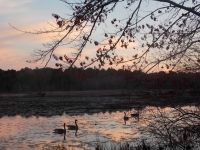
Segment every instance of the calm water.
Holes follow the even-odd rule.
[[[32,149],[43,150],[52,149],[57,145],[68,147],[66,148],[75,150],[90,149],[94,149],[98,143],[106,143],[111,142],[115,143],[120,141],[128,141],[137,142],[140,138],[144,138],[149,136],[145,131],[151,119],[151,113],[155,113],[156,107],[147,107],[140,112],[140,120],[134,118],[130,118],[125,125],[124,118],[124,112],[119,111],[111,113],[100,113],[89,115],[87,114],[75,116],[70,116],[64,113],[62,116],[44,117],[34,117],[25,118],[20,116],[10,117],[6,117],[0,118],[0,150],[23,150]],[[75,131],[67,131],[65,141],[63,135],[58,135],[53,133],[53,129],[58,128],[63,128],[63,123],[70,124],[74,124],[74,119],[78,120],[79,129],[77,135],[75,135]],[[163,111],[170,112],[171,108],[164,108]],[[130,116],[130,110],[126,113]]]

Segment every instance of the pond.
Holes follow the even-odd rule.
[[[57,149],[78,150],[91,150],[96,149],[99,143],[104,144],[110,145],[125,142],[129,142],[133,144],[137,144],[141,139],[145,139],[149,140],[152,135],[147,131],[149,125],[157,117],[151,117],[161,111],[170,114],[174,109],[169,107],[161,108],[147,106],[144,109],[140,110],[133,109],[126,112],[126,115],[129,116],[134,112],[135,113],[139,112],[139,118],[135,117],[131,117],[126,121],[124,121],[124,111],[109,112],[101,113],[88,114],[76,115],[70,115],[64,114],[60,116],[44,117],[31,116],[31,117],[14,116],[10,117],[6,116],[0,118],[0,149],[3,150],[31,150],[35,149],[40,150],[53,150]],[[66,131],[66,136],[58,134],[53,133],[54,128],[63,128],[63,123],[70,124],[74,124],[75,119],[79,120],[78,121],[79,130],[77,132],[69,130]],[[187,107],[191,110],[197,107]]]
[[[142,133],[147,124],[146,124],[145,120],[141,119],[131,118],[125,124],[124,119],[124,112],[117,111],[110,113],[109,112],[103,113],[97,113],[89,115],[87,114],[72,116],[65,114],[61,116],[43,117],[38,117],[34,116],[26,118],[20,116],[8,117],[4,117],[0,118],[0,141],[1,145],[0,149],[7,149],[5,150],[18,149],[22,150],[29,149],[44,149],[48,145],[56,145],[63,144],[68,147],[72,147],[78,150],[83,148],[87,149],[95,148],[96,144],[100,142],[103,142],[114,141],[112,142],[125,141],[129,140],[133,141],[143,136]],[[78,119],[78,123],[79,129],[75,136],[75,131],[67,131],[65,141],[63,135],[54,134],[52,129],[59,128],[63,128],[63,123],[70,124],[74,124],[74,119]],[[150,107],[146,107],[142,112],[140,117],[146,116]],[[131,112],[127,112],[127,114]]]

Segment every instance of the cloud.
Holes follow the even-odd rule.
[[[57,33],[45,34],[37,35],[39,34],[33,35],[35,34],[25,34],[22,32],[18,31],[13,28],[9,26],[1,26],[0,29],[1,32],[0,37],[0,68],[5,70],[6,69],[16,69],[18,70],[25,67],[33,68],[38,67],[44,67],[44,64],[38,63],[27,63],[26,60],[32,60],[33,58],[31,55],[33,54],[34,50],[42,48],[43,49],[42,43],[47,43],[51,41],[54,39],[58,38]],[[27,31],[34,31],[47,29],[51,30],[51,25],[46,22],[38,22],[27,26],[21,26],[20,29]],[[55,65],[51,63],[47,66],[53,66]],[[51,21],[48,22],[52,23]]]
[[[20,11],[22,11],[26,8],[23,6],[27,6],[26,5],[31,3],[33,1],[31,0],[0,0],[0,15],[4,15],[5,14],[18,12]]]
[[[25,66],[33,68],[36,67],[36,64],[30,64],[26,63],[26,60],[32,58],[31,55],[35,49],[44,49],[44,48],[41,43],[46,43],[50,42],[54,39],[55,39],[59,38],[58,33],[42,34],[25,34],[14,29],[9,26],[2,28],[1,26],[0,29],[2,32],[0,36],[0,45],[5,48],[3,52],[1,46],[0,49],[0,60],[5,60],[0,62],[0,68],[14,68],[19,69],[25,67]],[[48,22],[36,22],[27,26],[28,25],[22,26],[19,28],[26,31],[35,32],[45,30],[50,30],[52,29],[52,25],[56,25],[53,21],[49,20]],[[132,55],[134,50],[131,48],[139,46],[137,42],[129,44],[128,49],[121,48],[121,42],[117,45],[116,54],[117,52],[120,56],[124,56],[125,59],[130,59]],[[65,54],[70,57],[75,56],[71,53],[74,53],[78,51],[68,45],[64,45],[60,47],[55,51],[55,54],[59,56],[63,56]],[[89,56],[91,58],[96,56],[96,50],[100,47],[98,46],[94,46],[93,42],[92,44],[88,44],[88,45],[84,50],[81,56],[81,60],[85,58],[85,56]],[[78,33],[73,33],[72,36],[76,35]],[[16,66],[16,62],[21,62],[19,63]],[[64,35],[62,34],[60,33],[60,36]],[[79,61],[77,61],[77,64],[79,64]],[[39,66],[37,67],[42,66],[37,64],[37,65]],[[6,55],[7,59],[3,57],[5,57]],[[113,39],[115,41],[116,39],[117,38]],[[5,51],[6,48],[6,53]]]
[[[5,47],[0,47],[0,68],[3,69],[14,69],[12,68],[18,69],[22,66],[23,66],[25,61],[23,57],[19,55],[19,52],[18,54],[16,49],[13,49]]]
[[[50,20],[48,21],[40,22],[35,22],[31,24],[27,25],[16,26],[12,24],[11,26],[7,25],[6,27],[0,27],[1,34],[0,35],[0,39],[1,41],[16,40],[23,39],[24,41],[28,41],[29,43],[40,44],[41,46],[41,43],[50,43],[55,40],[59,40],[61,38],[65,35],[67,31],[63,32],[59,32],[59,30],[61,30],[56,28],[58,28],[57,25],[54,20]],[[77,34],[80,34],[76,31],[69,35],[71,36],[66,40],[69,40],[75,38]],[[58,32],[52,32],[56,29]],[[42,32],[48,32],[46,33],[39,34]]]
[[[19,49],[15,48],[2,47],[1,45],[0,50],[0,69],[6,70],[8,69],[12,69],[21,70],[19,69],[27,67],[29,68],[44,67],[44,64],[38,63],[29,63],[25,62],[29,59],[30,59],[30,55],[26,53],[23,53],[23,51]]]
[[[27,58],[29,61],[32,57],[31,54],[33,54],[34,50],[40,49],[44,49],[42,44],[50,42],[59,38],[62,34],[59,35],[56,33],[36,35],[32,34],[25,34],[22,32],[16,30],[9,25],[9,23],[18,28],[22,30],[29,31],[33,31],[50,30],[53,28],[52,25],[56,26],[55,19],[51,18],[53,20],[46,20],[51,17],[50,15],[54,9],[56,13],[57,8],[53,8],[56,3],[54,0],[46,0],[42,1],[36,0],[0,0],[0,32],[1,30],[0,39],[0,68],[7,69],[19,69],[25,67],[29,67],[34,68],[35,66],[39,67],[45,64],[32,64],[26,63]],[[48,8],[46,5],[48,2]],[[38,7],[38,4],[42,6]]]
[[[31,45],[34,47],[38,47],[42,45],[42,43],[47,43],[53,40],[58,38],[58,34],[57,33],[43,34],[34,34],[24,33],[27,31],[28,32],[35,32],[43,30],[51,30],[51,29],[50,25],[46,22],[39,22],[35,23],[31,24],[33,25],[23,26],[19,26],[21,27],[16,26],[17,30],[8,25],[3,27],[0,27],[1,34],[0,35],[0,40],[1,46],[13,47],[16,46],[22,45],[26,46]],[[18,31],[17,29],[21,30],[23,30],[23,31]]]

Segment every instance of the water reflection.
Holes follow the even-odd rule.
[[[161,127],[159,123],[163,123],[160,115],[162,110],[162,116],[166,114],[170,117],[174,118],[175,110],[169,107],[163,108],[164,109],[153,107],[147,107],[142,110],[133,109],[124,113],[120,111],[109,113],[98,113],[90,115],[87,114],[75,116],[71,116],[64,114],[62,116],[44,117],[36,117],[24,118],[20,116],[12,117],[6,117],[0,118],[0,149],[4,149],[9,150],[13,149],[18,150],[34,149],[41,150],[45,150],[52,149],[56,147],[62,149],[66,148],[67,150],[71,149],[75,150],[88,149],[95,149],[103,143],[117,143],[123,141],[135,142],[142,139],[149,139],[154,135],[147,134],[147,129],[149,130],[152,125],[157,128],[157,127]],[[63,123],[72,124],[76,118],[78,121],[79,130],[66,130],[66,134],[54,134],[52,129],[63,127]],[[128,118],[124,124],[125,118],[124,120],[125,114]],[[192,110],[195,108],[193,107],[187,109]],[[131,117],[133,113],[136,116]],[[160,129],[164,132],[164,128]]]

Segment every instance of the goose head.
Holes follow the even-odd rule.
[[[78,128],[78,123],[77,125],[78,120],[76,118],[75,123],[75,129],[77,132]]]

